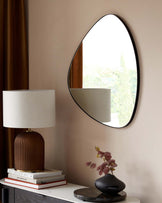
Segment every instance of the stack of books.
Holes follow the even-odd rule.
[[[28,172],[18,171],[13,168],[9,168],[7,169],[8,177],[4,179],[6,183],[27,187],[35,189],[40,189],[54,187],[63,185],[67,184],[67,182],[64,175],[61,170],[45,170],[41,172]]]

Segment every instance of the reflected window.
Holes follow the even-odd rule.
[[[87,34],[80,44],[74,56],[71,64],[69,73],[68,78],[69,90],[74,100],[78,104],[80,104],[75,97],[74,93],[69,89],[73,88],[94,89],[111,89],[111,111],[111,122],[104,122],[99,119],[95,118],[94,119],[108,126],[120,128],[128,125],[132,119],[134,115],[137,103],[137,100],[139,92],[139,70],[136,50],[135,45],[128,29],[125,25],[117,16],[111,14],[105,16],[98,21],[91,29]],[[88,112],[83,106],[79,105],[84,111],[88,114]],[[90,115],[92,118],[94,117]]]

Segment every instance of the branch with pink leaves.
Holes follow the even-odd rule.
[[[95,149],[97,152],[97,158],[101,158],[103,161],[103,163],[97,167],[97,169],[99,173],[99,175],[102,175],[104,173],[105,175],[109,173],[113,174],[113,171],[116,169],[114,168],[118,166],[117,165],[114,159],[113,160],[110,152],[105,152],[101,151],[99,147],[95,147]],[[86,165],[93,169],[94,168],[96,168],[96,163],[90,161],[86,163]]]

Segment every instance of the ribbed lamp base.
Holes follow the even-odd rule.
[[[33,131],[29,132],[31,131],[27,132],[24,132],[17,135],[15,139],[14,146],[14,167],[16,170],[29,171],[39,171],[44,170],[44,142],[43,137],[38,133]]]

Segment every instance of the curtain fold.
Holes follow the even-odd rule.
[[[25,13],[24,0],[0,0],[0,91],[0,150],[0,179],[6,175],[6,169],[9,167],[13,167],[13,145],[15,134],[15,129],[3,129],[2,104],[2,90],[28,89],[28,56],[27,37]]]

